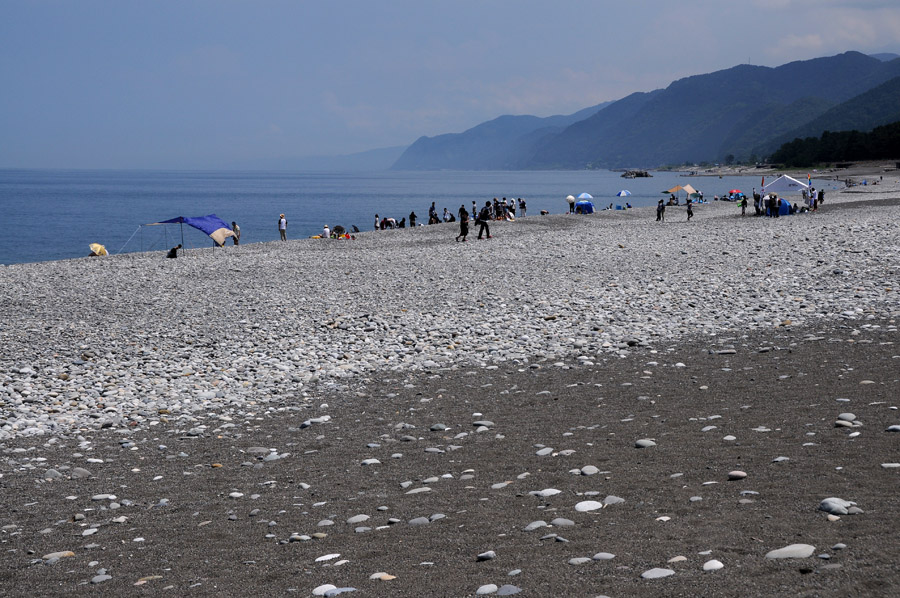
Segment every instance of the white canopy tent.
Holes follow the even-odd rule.
[[[789,195],[799,195],[810,186],[787,175],[782,175],[777,179],[766,185],[762,189],[762,195],[770,193]]]

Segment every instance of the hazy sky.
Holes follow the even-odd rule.
[[[738,0],[524,1],[260,0],[254,1],[0,0],[0,167],[123,168],[214,168],[261,159],[338,154],[412,143],[418,136],[460,131],[502,114],[565,114],[604,101],[667,86],[673,79],[749,63],[769,66],[848,51],[900,53],[900,0]]]

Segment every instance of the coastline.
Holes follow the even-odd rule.
[[[277,593],[308,595],[324,584],[359,589],[363,595],[473,595],[483,584],[513,585],[525,595],[768,595],[806,590],[822,595],[892,595],[900,582],[893,556],[897,546],[897,468],[881,467],[897,460],[898,388],[896,223],[900,185],[888,183],[829,193],[819,214],[776,219],[741,218],[734,203],[698,205],[689,224],[679,208],[658,226],[649,207],[583,217],[547,216],[491,225],[494,239],[457,244],[448,225],[378,234],[364,232],[355,243],[302,241],[241,246],[225,253],[203,248],[175,261],[143,253],[0,268],[2,368],[3,533],[8,549],[0,574],[9,595],[118,595],[139,588],[216,596],[236,587],[266,587]],[[816,505],[830,495],[856,502],[865,513],[828,521]],[[798,542],[829,556],[770,561],[765,553]],[[582,513],[574,505],[613,496],[625,501]],[[647,581],[639,575],[652,567],[672,569],[672,577]],[[635,440],[652,437],[658,446],[636,450]],[[565,520],[525,533],[529,522]],[[711,558],[725,563],[721,571],[701,570]],[[846,411],[856,415],[847,427],[834,423]],[[733,469],[748,473],[743,481],[727,480]],[[553,497],[530,494],[549,488],[561,490]],[[610,561],[590,558],[602,551],[616,554]]]

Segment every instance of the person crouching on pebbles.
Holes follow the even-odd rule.
[[[462,237],[462,242],[466,242],[468,240],[466,238],[469,232],[469,215],[465,208],[461,206],[459,213],[460,230],[459,234],[456,238],[456,242],[459,242]]]

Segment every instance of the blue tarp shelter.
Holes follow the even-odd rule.
[[[594,206],[592,202],[586,200],[582,200],[575,203],[575,209],[576,213],[587,214],[594,213]]]
[[[209,215],[197,217],[178,217],[158,222],[150,223],[147,226],[152,226],[166,224],[187,224],[209,235],[218,246],[223,246],[226,238],[235,235],[229,225],[215,214],[209,214]]]

